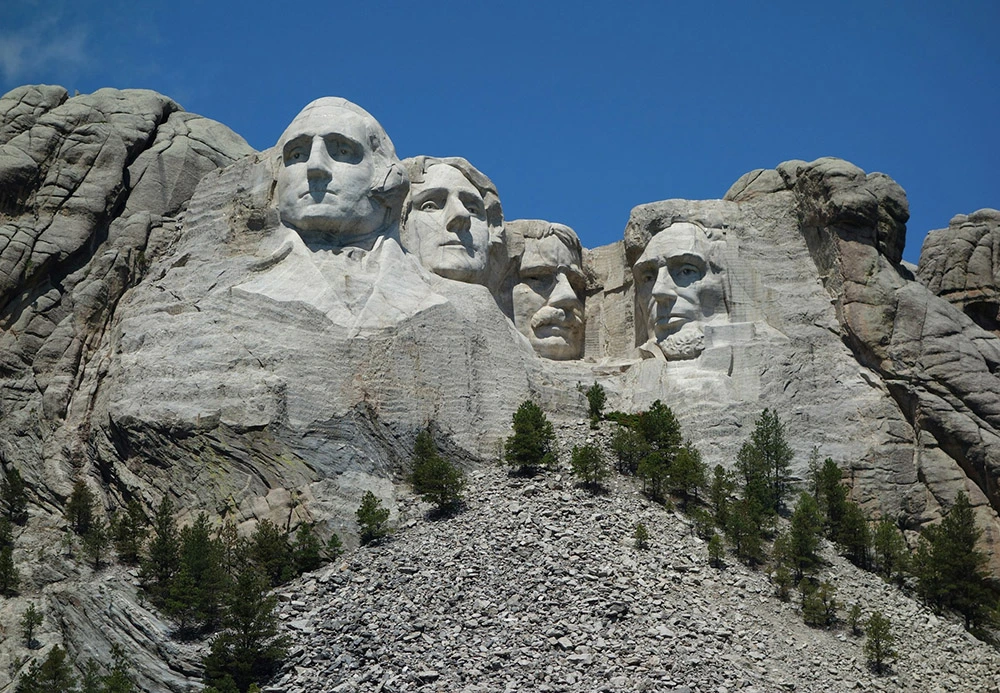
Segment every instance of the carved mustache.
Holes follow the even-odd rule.
[[[554,325],[569,328],[573,328],[582,327],[583,323],[582,319],[576,311],[568,311],[558,308],[550,306],[544,306],[531,317],[531,327],[534,329],[547,325]]]

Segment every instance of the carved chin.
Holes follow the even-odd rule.
[[[704,349],[704,336],[700,327],[692,327],[671,335],[657,342],[660,349],[667,361],[678,360],[687,360],[697,358]]]

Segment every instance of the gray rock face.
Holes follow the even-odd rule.
[[[28,480],[33,502],[30,526],[18,538],[18,559],[32,562],[24,546],[58,542],[63,504],[74,478],[87,481],[110,511],[135,497],[149,509],[169,494],[187,517],[203,510],[250,526],[265,517],[291,529],[308,520],[355,542],[354,512],[363,493],[371,489],[397,514],[397,483],[418,431],[429,426],[443,453],[472,467],[492,462],[518,404],[530,396],[564,427],[586,417],[585,388],[595,381],[606,387],[609,409],[641,410],[658,398],[670,406],[708,464],[730,465],[764,406],[777,410],[797,455],[791,471],[802,477],[813,446],[851,470],[854,497],[873,513],[902,518],[910,530],[940,517],[963,489],[976,503],[990,543],[999,539],[1000,339],[961,311],[995,297],[997,213],[980,212],[952,225],[969,253],[943,252],[920,267],[931,292],[900,264],[908,208],[903,190],[884,174],[868,174],[842,160],[793,161],[742,176],[721,201],[664,200],[635,207],[621,241],[547,264],[556,275],[572,267],[571,295],[585,326],[569,350],[545,354],[518,326],[509,267],[524,261],[526,228],[548,222],[511,222],[506,225],[504,283],[455,280],[430,271],[395,232],[409,180],[379,126],[385,174],[354,185],[358,205],[379,202],[338,242],[318,236],[344,230],[325,221],[350,216],[311,175],[293,176],[300,139],[315,153],[363,166],[376,148],[326,150],[334,130],[302,120],[276,148],[256,154],[238,136],[153,92],[105,90],[71,99],[59,88],[29,86],[0,99],[0,448]],[[65,641],[103,654],[118,623],[138,649],[166,648],[166,629],[125,619],[128,606],[102,613],[96,586],[74,604],[68,586],[87,577],[34,562],[25,590],[51,592],[53,614],[79,608],[87,618],[65,615]],[[698,324],[696,344],[675,361],[656,343],[658,320],[671,332],[681,322]],[[191,653],[175,652],[170,676],[145,660],[140,676],[183,691]],[[670,270],[666,299],[638,286],[652,262]],[[711,295],[693,295],[681,316],[679,288],[711,277]],[[566,653],[577,646],[567,631],[550,637]],[[670,230],[700,228],[713,247]],[[301,198],[303,191],[326,204],[319,218]],[[429,669],[417,677],[426,682],[448,674]]]
[[[968,215],[957,215],[951,220],[947,229],[931,231],[925,238],[916,277],[933,292],[958,307],[982,328],[1000,337],[1000,210],[983,209]]]
[[[927,491],[922,507],[911,507],[906,514],[915,522],[933,519],[949,507],[958,491],[965,491],[980,508],[980,519],[987,531],[986,543],[994,547],[1000,534],[995,514],[1000,502],[996,489],[1000,459],[1000,340],[910,277],[909,271],[900,265],[898,251],[908,215],[904,191],[883,174],[867,174],[844,161],[822,159],[811,163],[787,162],[774,171],[745,176],[728,195],[738,203],[777,195],[778,179],[796,196],[795,212],[819,276],[833,300],[844,339],[862,364],[874,370],[906,419],[906,427],[893,426],[894,438],[909,426],[912,432],[903,435],[913,460],[904,465],[905,452],[897,446],[899,464],[888,469],[893,475],[872,486],[884,508],[884,498],[893,495],[889,484],[905,484],[906,471],[916,471]],[[865,473],[868,462],[862,461],[857,471]],[[994,570],[998,566],[994,549]]]

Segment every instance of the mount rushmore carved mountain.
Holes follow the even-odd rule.
[[[905,193],[892,179],[837,159],[788,162],[742,175],[720,200],[656,200],[633,208],[621,241],[589,250],[569,227],[552,221],[503,219],[501,194],[485,173],[461,157],[398,159],[389,136],[369,113],[344,99],[322,98],[305,107],[271,149],[257,153],[232,131],[150,91],[106,89],[72,98],[61,87],[28,85],[0,98],[0,442],[5,468],[16,467],[27,481],[31,517],[17,550],[25,555],[21,581],[61,604],[101,602],[95,586],[78,586],[63,559],[27,561],[25,544],[58,545],[65,502],[75,481],[84,480],[110,513],[134,498],[149,512],[168,496],[188,519],[202,511],[234,520],[245,530],[264,517],[291,529],[308,521],[357,544],[354,511],[370,489],[395,513],[401,474],[419,430],[429,427],[443,453],[469,467],[492,464],[519,402],[532,398],[558,423],[586,417],[585,387],[602,384],[611,410],[636,411],[664,401],[710,465],[730,466],[763,407],[778,412],[795,452],[792,473],[802,479],[813,446],[848,470],[854,499],[873,515],[895,518],[910,532],[943,517],[961,491],[973,501],[994,572],[1000,574],[1000,212],[988,209],[954,217],[949,228],[929,233],[918,269],[901,261],[908,211]],[[64,615],[66,641],[102,640]],[[149,676],[174,681],[190,674],[150,666]]]

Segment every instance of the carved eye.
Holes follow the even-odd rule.
[[[436,201],[432,200],[427,200],[420,204],[419,209],[426,212],[440,210],[441,208]]]
[[[288,152],[285,156],[285,163],[295,163],[301,161],[305,159],[305,155],[304,150],[300,147],[295,147]]]
[[[702,272],[700,268],[692,264],[684,264],[678,269],[677,273],[679,279],[687,283],[694,282],[702,278]]]
[[[478,202],[470,201],[466,202],[465,206],[469,213],[475,216],[481,216],[485,213],[482,207]]]

